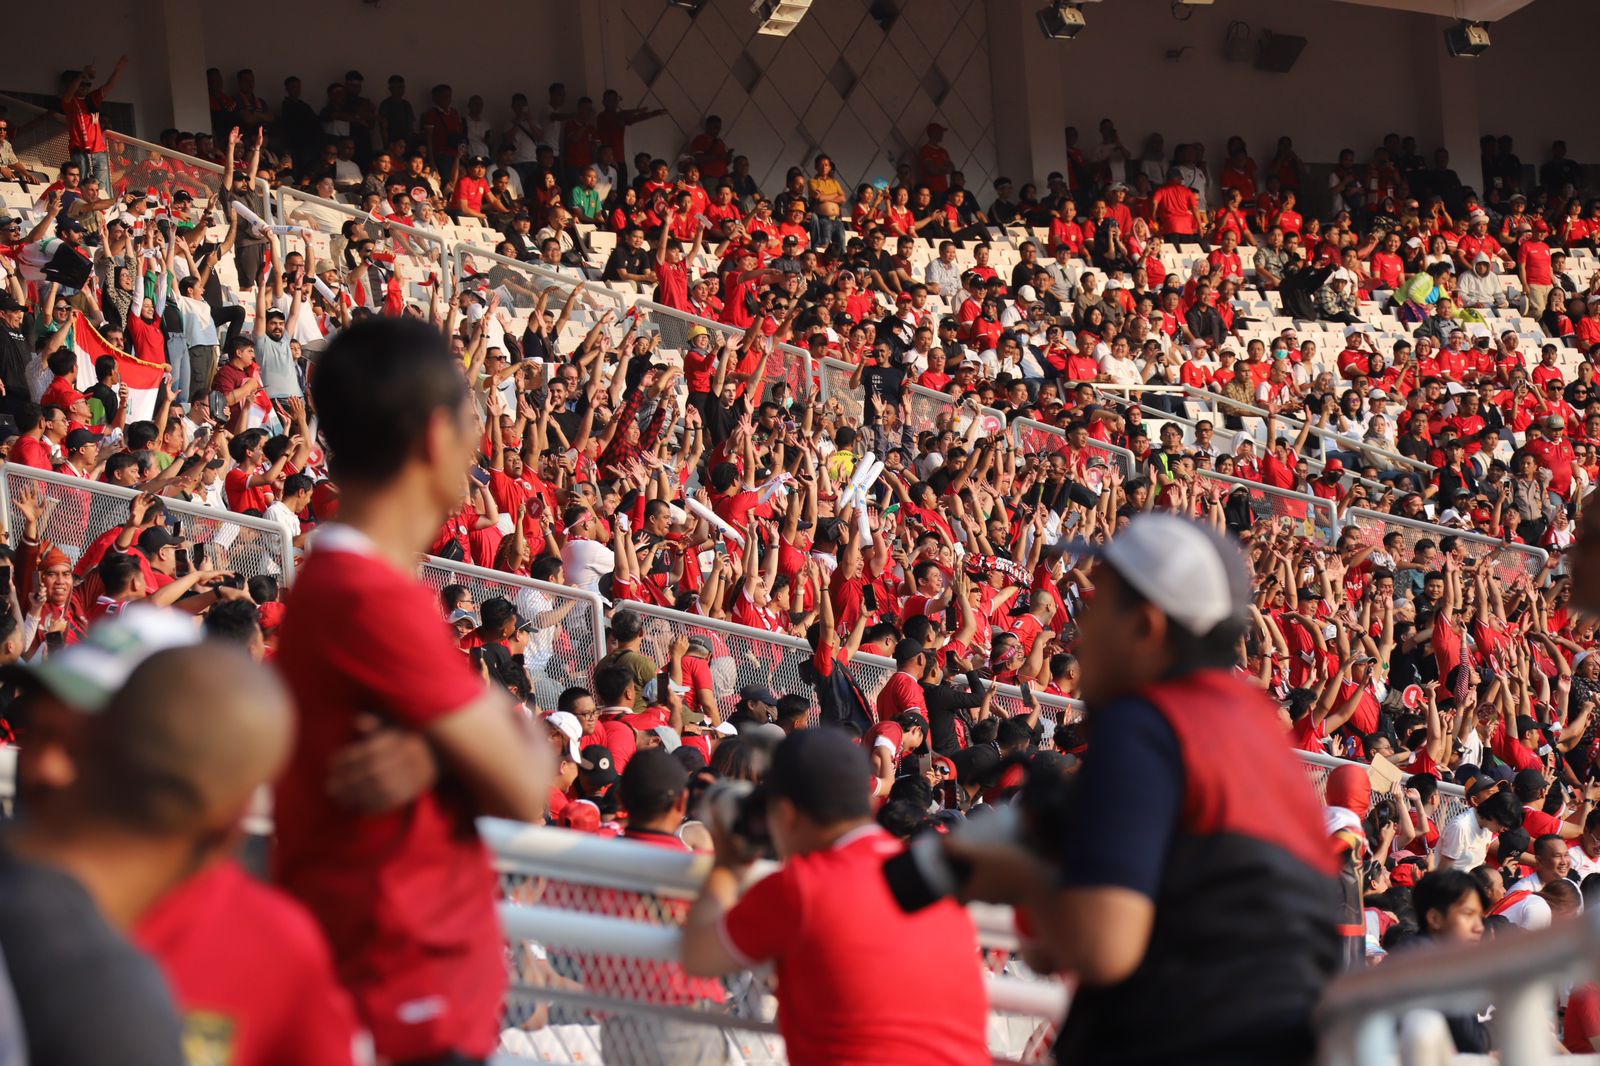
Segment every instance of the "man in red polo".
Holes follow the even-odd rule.
[[[495,905],[498,883],[473,824],[482,813],[535,822],[543,818],[551,750],[521,727],[502,688],[489,686],[456,647],[430,592],[415,580],[415,562],[458,499],[469,463],[481,441],[459,366],[439,331],[415,319],[381,317],[341,331],[321,358],[311,387],[340,495],[340,522],[324,524],[288,598],[276,661],[296,700],[299,722],[294,751],[275,792],[275,879],[310,909],[330,941],[341,982],[351,993],[381,1058],[395,1064],[483,1062],[496,1046],[507,971]],[[421,773],[403,800],[389,794],[351,803],[340,790],[347,747],[372,731],[399,736],[449,772]]]

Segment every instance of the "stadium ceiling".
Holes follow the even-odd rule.
[[[1339,0],[1343,2],[1402,11],[1423,13],[1450,18],[1481,22],[1492,22],[1503,18],[1528,5],[1533,0]]]

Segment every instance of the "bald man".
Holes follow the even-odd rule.
[[[202,643],[193,618],[135,606],[91,630],[85,641],[20,674],[27,731],[18,771],[22,824],[0,844],[0,870],[15,856],[73,875],[119,932],[137,920],[133,936],[160,964],[182,1009],[183,1045],[202,1060],[250,1066],[289,1062],[348,1064],[366,1060],[352,1005],[335,978],[329,952],[310,916],[281,893],[253,881],[231,860],[252,795],[283,768],[292,738],[292,712],[282,683],[238,648],[218,642]],[[26,1024],[35,1061],[97,1062],[36,1045],[54,1039],[106,1041],[103,1061],[183,1061],[165,1058],[128,1058],[122,1043],[127,1034],[105,1028],[98,1001],[56,995],[50,1005],[61,1011],[60,1026]],[[20,935],[25,960],[39,958],[28,929],[0,929],[0,946]],[[83,1026],[81,1014],[66,1008],[96,1001],[95,1026]],[[47,996],[51,983],[27,982]],[[19,916],[9,907],[0,924]],[[41,936],[58,935],[53,923]]]

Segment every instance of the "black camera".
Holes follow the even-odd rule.
[[[763,787],[741,780],[719,780],[707,788],[698,808],[699,819],[725,835],[734,846],[741,861],[777,858],[768,823],[768,794]]]
[[[1056,865],[1060,865],[1060,843],[1064,836],[1066,814],[1072,801],[1073,778],[1067,774],[1065,761],[1049,753],[1037,753],[1022,761],[1027,773],[1021,790],[1012,803],[977,809],[967,820],[952,829],[950,836],[1018,843],[1028,851]],[[943,845],[944,834],[932,830],[914,837],[903,852],[885,861],[884,875],[894,899],[903,911],[911,914],[958,893],[972,876],[971,863],[948,854]]]

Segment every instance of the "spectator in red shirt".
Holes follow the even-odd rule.
[[[120,55],[107,81],[95,89],[90,89],[96,72],[93,64],[81,70],[66,71],[61,78],[60,107],[67,120],[70,149],[74,162],[78,164],[84,181],[98,179],[100,189],[110,191],[113,186],[106,138],[99,114],[106,95],[118,80],[128,61],[127,55]]]
[[[976,1066],[990,1062],[985,1035],[985,1001],[972,921],[953,899],[908,914],[893,898],[882,865],[905,847],[872,822],[872,776],[866,753],[841,729],[802,729],[779,744],[764,783],[769,799],[769,827],[783,866],[739,895],[748,859],[720,826],[712,828],[718,857],[684,927],[681,959],[688,973],[715,977],[769,962],[775,965],[780,989],[779,1021],[789,1061],[796,1066],[815,1066],[850,1061],[902,1066],[936,1061],[954,1066]]]
[[[1182,172],[1177,167],[1168,171],[1166,183],[1153,194],[1152,203],[1155,219],[1163,236],[1177,246],[1199,242],[1199,234],[1205,225],[1205,214],[1194,191],[1184,185]]]
[[[923,646],[916,641],[907,639],[896,643],[894,654],[897,671],[884,684],[877,697],[876,706],[878,721],[884,722],[893,720],[906,711],[918,711],[926,715],[926,700],[921,684],[927,666],[928,656]]]
[[[399,1062],[485,1058],[496,1046],[507,974],[495,907],[496,879],[472,825],[481,812],[535,822],[543,817],[551,749],[519,729],[504,691],[488,685],[459,652],[428,591],[414,578],[415,560],[459,498],[469,463],[480,444],[459,367],[439,331],[413,318],[381,318],[355,324],[334,339],[319,362],[311,389],[340,493],[339,523],[325,524],[290,593],[276,660],[295,696],[300,719],[294,751],[275,793],[276,880],[310,908],[328,936],[340,974],[382,1058]],[[353,740],[412,748],[422,768],[406,791],[352,802],[329,790]],[[448,766],[454,789],[435,788],[434,758]]]

